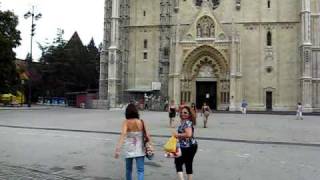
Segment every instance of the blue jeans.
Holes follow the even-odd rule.
[[[133,159],[137,160],[136,161],[137,176],[137,180],[144,180],[144,156],[140,156],[142,157],[128,158],[125,159],[126,163],[126,180],[132,180],[132,169]]]

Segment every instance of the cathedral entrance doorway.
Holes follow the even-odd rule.
[[[196,105],[197,109],[201,109],[201,108],[204,102],[205,103],[213,110],[216,110],[217,108],[217,82],[213,81],[210,82],[210,81],[201,82],[197,81],[196,84]]]
[[[224,110],[228,108],[230,102],[229,97],[230,88],[229,71],[229,67],[228,63],[223,55],[218,50],[211,46],[205,45],[196,48],[187,56],[182,65],[182,69],[180,79],[180,101],[186,102],[188,104],[195,103],[198,109],[200,109],[205,101],[209,105],[211,109],[216,110]]]

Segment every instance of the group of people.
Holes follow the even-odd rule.
[[[173,125],[176,115],[181,113],[183,108],[184,107],[186,106],[185,102],[183,102],[177,107],[174,100],[171,100],[169,107],[168,105],[169,121],[169,126],[173,128],[175,126]],[[201,110],[201,117],[203,114],[203,127],[206,128],[207,128],[208,118],[210,114],[212,111],[208,105],[204,102],[202,107]],[[195,103],[192,103],[191,106],[191,110],[195,115],[195,117],[197,117],[197,113],[198,111],[196,106]],[[194,125],[196,125],[195,123]]]
[[[131,102],[127,107],[125,113],[126,119],[122,122],[121,134],[115,150],[114,158],[119,158],[122,145],[123,146],[126,168],[126,180],[132,180],[133,161],[135,160],[136,162],[137,180],[144,180],[144,162],[147,151],[146,152],[145,138],[152,144],[151,138],[148,129],[148,127],[144,121],[140,119],[139,113],[137,107]],[[194,127],[196,124],[197,110],[196,105],[192,102],[191,107],[186,105],[185,103],[181,103],[177,108],[173,99],[168,107],[169,117],[170,119],[169,126],[174,128],[173,123],[176,116],[178,113],[180,117],[180,122],[177,131],[172,134],[178,140],[177,145],[179,148],[179,155],[173,156],[176,170],[179,180],[184,180],[183,169],[183,165],[185,165],[187,177],[187,180],[192,180],[193,168],[193,160],[198,148],[198,143],[194,136]],[[205,102],[200,110],[204,117],[204,128],[207,127],[208,118],[211,111],[210,107]],[[298,103],[297,108],[297,118],[302,119],[302,107],[301,103]],[[247,102],[243,102],[243,113],[246,113]]]
[[[138,110],[134,104],[129,104],[126,109],[125,114],[126,119],[122,122],[121,134],[115,150],[115,158],[119,158],[122,146],[125,159],[126,173],[126,180],[132,180],[132,168],[134,159],[136,162],[137,180],[144,180],[144,171],[145,147],[144,143],[145,135],[151,142],[151,138],[148,129],[148,127],[144,121],[140,119]],[[181,151],[181,155],[174,157],[174,161],[177,174],[179,180],[184,180],[183,169],[183,165],[185,165],[187,177],[188,180],[192,180],[193,168],[193,160],[198,148],[198,144],[194,136],[194,126],[196,123],[196,116],[195,112],[190,106],[184,105],[179,111],[180,118],[181,120],[176,132],[173,133],[173,136],[178,139],[177,145]]]

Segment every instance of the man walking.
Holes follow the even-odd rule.
[[[241,103],[241,108],[242,114],[246,114],[248,103],[247,104],[246,100],[243,99]]]

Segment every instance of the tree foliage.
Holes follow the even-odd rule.
[[[17,47],[20,43],[21,38],[20,37],[20,32],[16,28],[18,24],[18,18],[13,12],[9,11],[0,11],[0,93],[15,93],[20,83],[19,77],[16,69],[15,60],[15,54],[13,48]]]
[[[97,66],[99,63],[99,52],[95,45],[94,41],[92,39],[88,46],[84,46],[76,31],[73,35],[69,41],[65,42],[63,39],[63,31],[59,30],[57,34],[57,38],[53,41],[51,45],[43,46],[39,46],[43,52],[40,61],[42,65],[41,66],[42,81],[43,81],[42,87],[45,91],[43,92],[43,96],[63,96],[67,92],[72,92],[85,91],[88,89],[94,89],[98,88],[98,83],[99,75]]]

